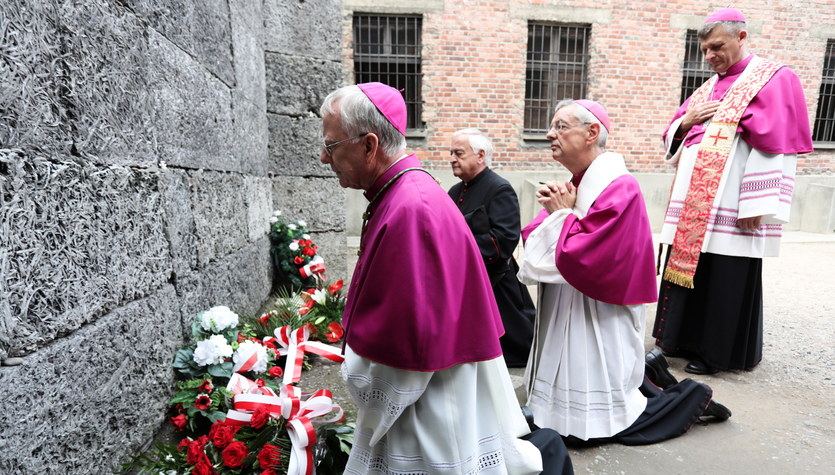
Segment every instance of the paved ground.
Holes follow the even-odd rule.
[[[726,422],[695,426],[682,437],[659,444],[641,447],[610,445],[570,451],[576,474],[782,474],[786,473],[835,474],[835,317],[835,235],[788,233],[784,239],[780,257],[765,259],[764,264],[765,347],[762,363],[751,372],[733,372],[695,378],[713,387],[715,398],[733,410],[733,417]],[[320,367],[306,375],[302,382],[337,389],[338,370],[333,367]],[[680,378],[691,376],[682,371],[686,360],[670,359],[672,373]],[[336,397],[347,405],[347,393],[337,390]],[[647,328],[651,327],[654,316],[654,306],[648,313]],[[523,370],[513,369],[514,379],[520,383]],[[647,350],[652,348],[653,340],[649,336],[646,341]]]

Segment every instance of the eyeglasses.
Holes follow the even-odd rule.
[[[364,137],[369,133],[363,133],[357,136],[348,138],[334,142],[329,144],[323,140],[322,145],[323,145],[323,149],[328,156],[332,155],[334,149],[339,145],[345,142],[355,140]]]
[[[549,130],[555,130],[559,134],[563,134],[573,127],[578,127],[578,126],[591,124],[591,122],[582,122],[578,124],[573,125],[562,121],[558,121],[551,126]]]

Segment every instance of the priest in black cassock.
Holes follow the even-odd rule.
[[[526,365],[532,343],[535,308],[527,288],[517,280],[518,266],[512,254],[520,239],[520,214],[517,195],[508,181],[498,175],[488,167],[493,151],[490,139],[478,129],[468,128],[453,133],[450,149],[450,161],[454,175],[462,181],[449,189],[449,194],[464,216],[474,236],[486,267],[505,329],[500,341],[507,367],[522,367]]]

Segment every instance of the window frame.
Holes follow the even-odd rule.
[[[590,46],[593,24],[528,20],[523,121],[523,133],[526,139],[543,138],[548,130],[554,107],[558,101],[569,97],[578,99],[586,97],[589,85]],[[570,81],[561,81],[560,77],[572,77],[576,80]],[[541,38],[539,49],[535,49],[537,38]]]
[[[353,38],[352,50],[354,83],[373,82],[382,82],[402,91],[407,107],[407,135],[419,134],[426,128],[422,118],[424,104],[422,96],[422,54],[423,14],[398,14],[367,12],[353,12],[351,23]]]
[[[821,74],[821,82],[818,94],[817,106],[815,111],[814,120],[814,126],[812,132],[813,141],[816,146],[821,145],[827,148],[835,148],[835,38],[831,38],[827,40],[825,49]]]

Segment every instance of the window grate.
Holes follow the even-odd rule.
[[[822,142],[835,142],[835,39],[828,39],[824,61],[821,84],[819,94],[817,110],[815,116],[815,124],[813,134],[813,141]]]
[[[702,54],[696,30],[687,30],[685,42],[685,53],[684,62],[682,68],[682,83],[680,103],[683,103],[702,84],[714,74],[713,72],[704,60],[704,55]]]
[[[421,53],[422,17],[418,15],[398,15],[354,14],[353,18],[354,56],[354,71],[355,83],[374,82],[381,82],[403,91],[408,113],[407,129],[423,128],[421,114],[422,110],[421,89],[422,82]]]
[[[579,99],[585,97],[588,79],[587,74],[589,57],[588,48],[588,40],[591,29],[591,25],[570,25],[534,22],[529,22],[528,27],[527,63],[526,71],[524,133],[547,133],[552,115],[553,108],[559,100],[568,98]]]

